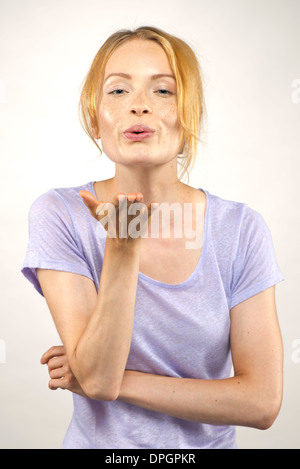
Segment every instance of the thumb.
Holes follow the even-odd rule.
[[[101,203],[102,202],[99,202],[91,192],[85,190],[81,190],[79,193],[79,194],[83,200],[84,203],[89,210],[93,217],[97,219],[96,212],[96,210]]]

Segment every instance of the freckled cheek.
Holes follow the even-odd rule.
[[[115,105],[116,104],[113,104],[109,105],[101,105],[99,109],[99,123],[101,131],[102,132],[110,132],[116,129],[116,125],[118,124],[120,115],[120,107]]]
[[[173,105],[175,106],[165,107],[163,108],[160,113],[161,121],[164,125],[167,132],[167,135],[173,135],[173,138],[177,135],[179,139],[180,131],[180,124],[178,119],[177,106]]]
[[[161,108],[159,113],[162,121],[171,129],[172,128],[176,129],[179,125],[177,107],[176,105],[171,105],[169,106],[165,106]]]

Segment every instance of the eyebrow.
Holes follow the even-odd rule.
[[[132,76],[128,74],[119,72],[121,73],[112,73],[108,75],[105,79],[106,82],[110,77],[115,76],[121,77],[127,79],[132,79]],[[171,78],[175,80],[175,79],[174,75],[168,74],[156,74],[151,76],[151,80],[153,81],[160,78],[167,77]]]

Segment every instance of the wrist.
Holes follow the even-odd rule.
[[[122,381],[118,398],[118,400],[122,401],[127,402],[134,397],[133,394],[136,384],[136,379],[141,373],[136,371],[130,370],[125,370],[124,373]]]
[[[141,237],[134,239],[130,238],[130,239],[115,238],[107,236],[106,241],[106,246],[105,250],[111,252],[115,253],[120,256],[128,256],[139,255],[140,251],[141,241]]]

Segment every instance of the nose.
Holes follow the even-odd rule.
[[[130,113],[131,113],[135,115],[140,116],[147,114],[152,113],[152,109],[150,105],[146,101],[146,100],[145,96],[139,96],[141,97],[135,99],[133,103],[131,104],[130,109]]]

